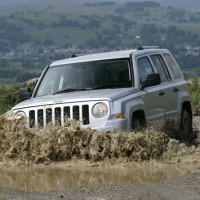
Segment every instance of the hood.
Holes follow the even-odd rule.
[[[59,94],[52,95],[48,95],[41,97],[36,97],[22,102],[13,107],[12,110],[21,109],[28,107],[32,107],[46,105],[59,104],[75,102],[92,101],[100,101],[105,100],[110,101],[114,101],[123,97],[127,96],[136,92],[136,88],[121,88],[117,89],[112,89],[94,90],[80,91],[63,93]]]

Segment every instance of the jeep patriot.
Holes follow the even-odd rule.
[[[12,108],[12,111],[18,115],[26,116],[27,122],[27,127],[43,127],[50,123],[56,125],[65,126],[66,119],[79,120],[82,128],[89,128],[107,131],[114,129],[118,131],[134,131],[152,127],[156,130],[179,131],[179,138],[191,138],[192,134],[192,111],[188,89],[188,84],[184,79],[180,69],[173,56],[168,50],[157,47],[141,47],[136,49],[102,53],[80,56],[61,60],[53,62],[46,67],[38,81],[32,94],[29,88],[21,88],[21,95],[22,99],[26,99]]]

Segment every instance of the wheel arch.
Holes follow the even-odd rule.
[[[132,122],[133,116],[140,116],[142,120],[143,118],[146,125],[146,118],[145,109],[144,102],[140,99],[138,99],[133,102],[128,102],[126,105],[125,111],[128,121],[128,130],[131,130],[132,126]]]
[[[192,112],[192,107],[190,101],[185,101],[182,105],[182,110],[180,123],[179,128],[179,140],[184,141],[182,142],[190,143],[195,139],[197,138],[197,132],[194,131],[192,125],[193,121]]]
[[[183,101],[182,107],[181,114],[183,110],[186,110],[190,116],[192,121],[193,117],[192,110],[192,107],[190,101],[185,101],[184,103]]]
[[[145,128],[147,126],[145,114],[144,110],[140,109],[142,110],[137,110],[132,113],[132,119],[131,117],[132,121],[134,118],[140,119],[139,120],[144,126]],[[131,130],[133,128],[131,123]]]

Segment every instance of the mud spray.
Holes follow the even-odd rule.
[[[140,162],[154,160],[165,162],[179,162],[179,157],[181,156],[194,154],[200,148],[197,146],[187,146],[174,139],[170,139],[165,133],[152,131],[151,130],[143,132],[127,132],[117,133],[114,131],[106,132],[102,132],[89,129],[80,129],[78,122],[70,122],[70,128],[66,128],[55,126],[50,126],[40,129],[29,129],[25,128],[25,121],[23,118],[19,118],[14,115],[2,115],[0,118],[0,162],[14,162],[17,164],[27,165],[36,164],[49,164],[55,162],[69,161],[75,159],[83,159],[88,160],[92,163],[107,160],[113,163],[120,160],[123,162]]]

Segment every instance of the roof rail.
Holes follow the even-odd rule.
[[[136,49],[138,50],[151,49],[160,49],[162,47],[158,46],[141,46]]]
[[[74,53],[70,55],[70,59],[71,58],[79,57]]]

